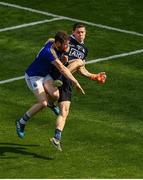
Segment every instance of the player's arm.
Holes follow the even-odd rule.
[[[84,94],[85,94],[84,90],[83,90],[78,81],[77,81],[69,70],[69,69],[64,66],[58,58],[56,60],[52,61],[52,64],[56,66],[56,67],[60,72],[62,74],[71,81],[78,91],[80,91]]]
[[[78,71],[79,73],[85,77],[90,78],[91,74],[92,75],[85,67],[86,66],[83,66],[79,68]]]
[[[97,81],[96,80],[102,83],[105,83],[106,79],[106,73],[105,72],[101,72],[97,74],[90,73],[85,67],[86,66],[83,66],[79,68],[78,71],[79,73],[80,71],[80,74],[90,79],[91,80]]]

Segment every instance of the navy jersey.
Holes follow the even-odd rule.
[[[32,63],[28,68],[26,71],[26,73],[30,76],[40,76],[44,77],[49,74],[50,74],[54,65],[51,63],[54,61],[58,58],[60,58],[61,54],[62,53],[58,51],[52,47],[52,46],[54,42],[54,40],[49,39],[45,45],[41,50],[35,59]]]
[[[64,54],[68,56],[69,61],[75,59],[80,59],[85,60],[88,53],[88,49],[87,48],[84,44],[85,43],[79,43],[75,38],[72,34],[70,37],[70,47],[68,52]]]
[[[85,43],[79,43],[72,34],[70,37],[70,41],[69,48],[68,52],[64,53],[64,55],[68,56],[68,59],[69,61],[74,59],[78,59],[85,60],[88,53],[88,49],[87,48],[84,44]],[[59,88],[60,93],[60,97],[59,102],[66,101],[71,101],[72,91],[72,85],[71,81],[70,81],[65,77],[63,75],[59,78],[63,81],[63,86]],[[68,63],[63,64],[66,66],[67,66],[70,64]]]

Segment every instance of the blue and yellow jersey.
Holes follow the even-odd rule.
[[[54,39],[49,39],[46,43],[44,47],[42,48],[37,56],[30,66],[27,68],[26,73],[30,76],[40,76],[45,77],[48,73],[49,75],[54,65],[51,63],[54,61],[58,58],[60,58],[61,54],[62,53],[53,48]]]

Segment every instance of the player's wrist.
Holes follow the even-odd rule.
[[[90,80],[95,80],[93,81],[97,80],[98,77],[97,74],[91,74],[89,77]]]

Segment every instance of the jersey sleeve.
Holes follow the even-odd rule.
[[[52,62],[56,60],[58,58],[56,53],[54,49],[50,48],[50,50],[49,48],[46,54],[47,58],[50,62]]]

